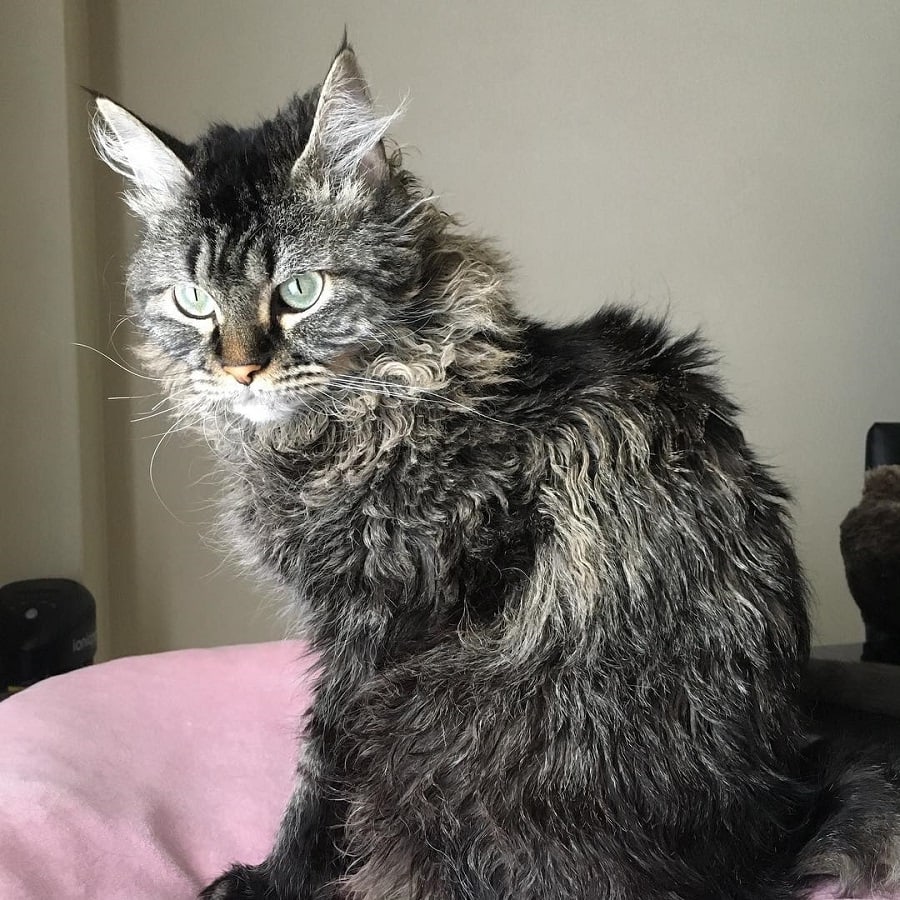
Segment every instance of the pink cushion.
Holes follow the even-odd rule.
[[[188,900],[232,861],[259,862],[268,852],[291,787],[298,719],[309,704],[309,659],[301,642],[283,642],[201,650],[178,651],[117,660],[42,682],[0,704],[0,898],[20,900]],[[824,889],[814,900],[827,900],[835,895]]]
[[[310,700],[308,678],[302,678],[304,645],[293,641],[201,650],[187,650],[117,660],[44,681],[0,703],[0,897],[21,900],[146,900],[190,898],[232,861],[259,862],[268,852],[291,787],[299,719]]]

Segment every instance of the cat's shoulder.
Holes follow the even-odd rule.
[[[561,377],[594,384],[608,378],[648,378],[679,379],[697,373],[711,375],[716,357],[696,331],[677,337],[666,318],[646,315],[637,310],[619,305],[611,305],[603,308],[587,319],[566,325],[553,325],[531,321],[523,333],[526,356],[536,373],[548,377]]]
[[[736,420],[739,411],[722,386],[716,370],[717,355],[696,331],[678,335],[665,318],[649,316],[624,306],[608,306],[582,322],[555,326],[530,321],[523,334],[522,394],[528,397],[532,413],[556,422],[568,412],[605,417],[615,410],[617,416],[657,422],[657,427],[709,437],[736,446],[742,443]]]

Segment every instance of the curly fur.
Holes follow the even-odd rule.
[[[819,878],[843,878],[846,889],[897,884],[897,808],[892,769],[850,762],[837,771],[801,729],[794,700],[809,641],[805,585],[791,540],[786,491],[748,448],[699,338],[673,338],[665,325],[613,307],[580,324],[552,329],[519,316],[506,294],[505,263],[489,243],[465,235],[380,144],[385,121],[373,115],[352,51],[344,46],[324,84],[253,130],[216,126],[191,146],[147,130],[191,172],[180,195],[145,204],[146,222],[130,276],[148,364],[167,379],[181,416],[207,430],[228,483],[224,522],[248,563],[278,581],[321,655],[316,700],[306,726],[294,792],[272,854],[260,867],[236,866],[203,892],[204,898],[277,898],[281,900],[759,900],[802,897]],[[272,286],[308,268],[328,272],[329,296],[296,326],[278,309]],[[217,317],[200,324],[180,318],[171,301],[172,284],[198,283],[217,297]],[[221,366],[223,341],[260,368],[250,385],[236,383]]]

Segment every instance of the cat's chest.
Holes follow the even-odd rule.
[[[288,464],[275,464],[263,467],[257,466],[232,473],[231,486],[225,510],[225,520],[237,542],[269,567],[283,570],[291,568],[296,561],[307,560],[318,551],[343,538],[349,541],[367,515],[365,499],[372,494],[371,486],[363,483],[354,484],[334,467],[304,465],[301,460]]]
[[[366,593],[390,585],[392,590],[419,577],[440,581],[449,580],[454,562],[470,549],[490,541],[490,533],[498,524],[498,511],[504,508],[511,488],[508,465],[499,473],[459,442],[446,446],[402,446],[357,466],[341,465],[341,459],[313,458],[301,455],[271,455],[265,463],[234,471],[226,521],[245,557],[292,586],[304,585],[317,592],[338,580]]]
[[[399,558],[409,554],[410,543],[439,542],[439,534],[454,517],[455,497],[454,479],[446,469],[414,454],[398,452],[367,466],[342,467],[339,460],[308,459],[301,456],[272,458],[267,463],[232,472],[231,489],[225,516],[230,532],[255,561],[291,581],[307,580],[326,569],[346,575],[357,569],[372,569],[372,557],[391,551]]]

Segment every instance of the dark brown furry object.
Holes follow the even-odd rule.
[[[884,465],[867,472],[862,501],[848,513],[841,525],[840,543],[849,588],[868,628],[893,635],[897,653],[896,661],[900,662],[900,465]]]

